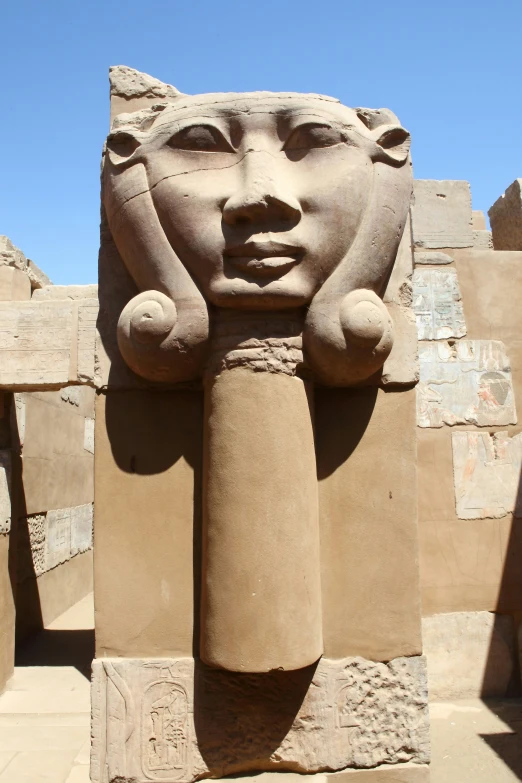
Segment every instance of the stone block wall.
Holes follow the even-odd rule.
[[[94,328],[97,309],[97,286],[56,286],[4,236],[0,239],[0,476],[0,691],[13,670],[15,637],[21,642],[32,632],[45,626],[92,589],[93,468],[94,454],[94,389],[92,383],[94,360]]]
[[[492,249],[482,213],[472,213],[468,183],[425,181],[416,183],[412,225],[415,248],[415,270],[413,276],[413,302],[419,337],[420,381],[417,387],[417,413],[421,579],[424,647],[427,657],[431,698],[452,698],[478,695],[501,696],[518,692],[519,684],[516,645],[516,618],[522,610],[522,509],[519,489],[522,460],[522,427],[518,423],[522,410],[522,320],[517,293],[522,285],[522,252],[500,252]],[[426,224],[424,210],[437,225]],[[451,230],[444,226],[448,219]]]
[[[20,477],[18,492],[16,591],[17,619],[17,635],[20,640],[29,633],[50,622],[92,589],[93,463],[93,445],[89,435],[94,415],[94,388],[70,386],[59,391],[14,393],[15,427],[19,437]]]

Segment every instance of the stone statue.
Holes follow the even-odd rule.
[[[368,645],[353,633],[357,620],[333,609],[328,567],[343,568],[321,544],[317,444],[314,398],[326,387],[341,387],[336,404],[354,443],[362,438],[375,404],[381,421],[399,416],[404,450],[396,496],[407,498],[406,482],[414,488],[414,375],[387,370],[387,366],[404,367],[404,322],[408,320],[408,262],[397,279],[403,246],[412,263],[407,225],[412,183],[408,133],[390,110],[349,109],[333,98],[313,94],[267,93],[185,95],[147,76],[119,66],[117,77],[127,85],[113,93],[114,118],[104,154],[101,197],[108,224],[102,223],[101,314],[119,293],[114,278],[127,285],[116,314],[102,322],[102,339],[118,341],[110,360],[131,379],[119,388],[107,375],[106,404],[100,396],[98,466],[110,451],[118,463],[120,429],[111,429],[115,407],[127,404],[124,389],[147,389],[148,398],[132,396],[131,407],[143,419],[143,404],[176,405],[179,388],[204,396],[202,460],[202,531],[194,524],[194,555],[201,564],[201,589],[194,589],[193,655],[179,640],[148,645],[139,630],[130,650],[111,630],[110,652],[101,642],[93,680],[93,781],[142,780],[184,781],[264,770],[319,771],[413,762],[415,776],[427,759],[427,715],[416,565],[416,511],[410,501],[396,515],[388,487],[372,528],[393,513],[398,546],[386,556],[402,574],[392,577],[377,557],[371,572],[386,574],[379,589],[403,602],[398,612],[383,610],[383,593],[375,594],[376,617]],[[150,600],[156,629],[170,601],[165,567],[147,553],[147,519],[130,508],[119,517],[134,532],[143,524],[142,573],[162,575],[161,596]],[[102,509],[98,515],[98,573],[102,577],[114,520]],[[99,587],[100,627],[107,629],[115,617],[106,588]],[[161,459],[131,483],[146,495],[146,473],[161,473]],[[351,548],[349,524],[355,533],[357,512],[350,508],[342,536]],[[98,502],[107,504],[107,478],[99,467]],[[378,388],[390,381],[406,389],[405,395],[386,395]],[[362,596],[342,589],[339,600],[355,608]],[[135,445],[117,470],[135,472]],[[167,535],[172,507],[159,511]],[[193,521],[185,516],[176,529],[185,536]],[[331,644],[339,628],[343,643]],[[107,285],[111,265],[117,272]]]
[[[393,325],[380,296],[389,276],[405,226],[412,185],[408,133],[389,110],[349,109],[333,99],[317,95],[249,93],[183,96],[121,118],[108,137],[103,179],[103,199],[115,243],[141,292],[123,309],[118,326],[118,342],[125,360],[136,373],[153,381],[180,382],[202,374],[212,352],[230,356],[229,366],[252,363],[258,371],[260,347],[268,372],[295,375],[304,367],[318,381],[331,385],[355,385],[378,373],[393,345]],[[210,664],[243,671],[301,667],[318,659],[322,652],[316,499],[308,497],[314,481],[312,430],[308,431],[309,458],[298,479],[309,508],[282,509],[282,498],[273,498],[280,511],[264,529],[253,535],[251,518],[242,535],[251,542],[237,549],[238,527],[229,518],[245,512],[241,497],[218,498],[213,488],[220,470],[214,457],[227,458],[218,444],[220,434],[209,437],[209,472],[207,489],[206,584],[201,656]],[[290,616],[296,628],[292,637],[274,641],[274,655],[259,651],[259,640],[274,634],[277,622],[259,623],[260,615],[278,610],[283,611],[286,638]],[[243,585],[239,571],[258,552],[271,553],[271,563],[260,564],[251,585]],[[294,549],[286,546],[273,558],[274,532],[284,524],[293,528]],[[288,324],[287,334],[260,334],[258,322],[274,316]],[[254,587],[261,572],[282,567],[289,577],[283,586],[276,574],[265,573],[265,596],[259,598]],[[310,421],[301,381],[288,405]],[[225,411],[227,402],[214,383],[210,399]],[[232,329],[239,338],[223,350],[221,333]],[[230,608],[231,601],[238,603],[242,585],[249,595],[243,610]],[[250,645],[245,639],[244,624],[251,622],[259,625]],[[254,352],[238,348],[251,338],[257,339]],[[278,437],[297,426],[288,420]],[[243,449],[237,462],[253,459]],[[234,622],[243,627],[241,641],[233,641],[239,634]],[[288,572],[288,561],[298,557],[297,565]],[[256,377],[250,397],[263,382]],[[213,367],[213,375],[219,377],[223,366]],[[266,404],[260,387],[259,405]],[[265,498],[274,492],[263,488]],[[216,509],[225,502],[228,511]]]

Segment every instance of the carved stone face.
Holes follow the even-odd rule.
[[[331,99],[318,96],[257,94],[208,95],[185,98],[163,110],[147,133],[134,134],[134,142],[113,136],[113,158],[117,157],[119,144],[125,158],[139,140],[140,146],[132,151],[132,160],[144,164],[155,209],[171,246],[210,302],[221,307],[278,308],[305,305],[347,254],[364,215],[372,185],[373,161],[368,129],[354,111]]]
[[[109,138],[103,172],[103,200],[111,232],[118,250],[141,293],[125,306],[118,324],[118,344],[129,366],[144,377],[171,382],[193,378],[200,372],[209,335],[209,303],[221,308],[274,310],[307,306],[302,342],[309,362],[323,382],[346,386],[367,378],[381,367],[393,344],[393,325],[380,297],[394,261],[405,223],[411,191],[411,169],[409,165],[409,134],[387,109],[350,109],[331,98],[315,95],[271,93],[244,93],[173,97],[169,102],[117,117]]]

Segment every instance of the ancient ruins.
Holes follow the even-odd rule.
[[[5,237],[0,248],[0,537],[1,687],[12,673],[15,633],[23,639],[91,590],[93,553],[97,650],[92,669],[91,783],[184,783],[227,776],[308,774],[356,783],[417,783],[429,781],[430,743],[428,700],[487,695],[521,695],[517,637],[522,609],[521,469],[522,323],[517,293],[522,285],[522,180],[516,180],[490,210],[491,233],[463,181],[413,180],[409,133],[389,109],[348,108],[333,98],[312,94],[258,92],[189,95],[125,66],[111,68],[111,123],[103,158],[99,286],[56,286]]]

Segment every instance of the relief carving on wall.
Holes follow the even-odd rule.
[[[356,657],[333,661],[322,658],[312,675],[312,684],[293,717],[296,684],[301,675],[294,673],[288,688],[288,673],[275,672],[270,675],[242,675],[230,684],[230,673],[218,673],[190,659],[111,659],[93,663],[93,758],[97,760],[91,769],[93,783],[117,780],[164,783],[191,783],[199,778],[215,777],[257,770],[309,773],[351,767],[370,768],[384,763],[395,764],[403,762],[426,763],[429,758],[428,710],[426,696],[426,667],[423,657],[399,658],[386,665]],[[253,703],[252,694],[261,694],[261,703]]]

